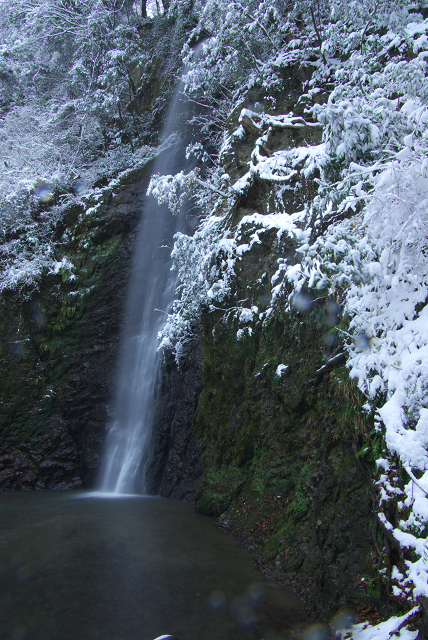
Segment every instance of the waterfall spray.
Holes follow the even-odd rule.
[[[176,286],[176,275],[171,270],[170,254],[174,233],[185,230],[186,218],[184,212],[174,217],[166,207],[159,207],[153,197],[145,197],[143,204],[142,221],[134,257],[133,269],[128,293],[125,324],[121,350],[113,418],[106,441],[105,452],[101,467],[99,487],[101,491],[121,494],[145,493],[145,468],[147,464],[154,413],[159,355],[157,351],[157,335],[165,320],[163,311],[167,312],[173,300]],[[172,174],[189,167],[184,155],[189,138],[181,131],[180,141],[154,161],[152,173]],[[166,138],[178,128],[188,105],[181,100],[180,85],[176,90],[167,115],[162,137]]]

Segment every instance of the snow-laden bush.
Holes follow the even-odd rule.
[[[253,246],[261,242],[259,234],[269,229],[275,229],[279,241],[301,245],[309,239],[310,231],[301,229],[302,211],[292,215],[285,214],[281,215],[276,214],[266,215],[255,214],[244,216],[237,226],[232,230],[227,227],[227,217],[207,217],[192,237],[181,233],[176,235],[172,257],[177,270],[179,283],[172,310],[159,335],[160,342],[159,349],[165,348],[174,350],[178,361],[185,348],[186,343],[193,338],[198,328],[202,312],[220,311],[224,322],[234,318],[240,327],[237,332],[238,340],[245,335],[251,335],[252,329],[247,323],[262,320],[267,313],[259,313],[259,309],[248,299],[237,300],[232,298],[235,293],[236,265]]]
[[[340,295],[349,324],[349,333],[344,337],[350,373],[377,413],[386,444],[385,457],[398,459],[410,478],[403,491],[398,487],[399,479],[392,462],[380,461],[381,468],[391,473],[384,474],[379,481],[382,491],[380,506],[382,521],[404,547],[413,548],[419,557],[416,561],[406,561],[408,569],[394,587],[394,594],[414,599],[419,595],[428,595],[428,560],[423,540],[418,537],[424,532],[428,516],[428,365],[428,246],[428,155],[415,148],[409,135],[406,148],[395,155],[373,179],[374,186],[362,211],[350,219],[334,224],[306,250],[302,263],[287,274],[298,290],[303,285],[316,288],[330,295]],[[382,514],[382,502],[399,495],[403,517],[395,531]]]
[[[193,336],[203,310],[223,310],[224,321],[233,318],[243,326],[238,329],[238,338],[251,332],[248,322],[259,319],[259,311],[250,300],[235,300],[231,307],[230,300],[234,292],[236,262],[256,244],[260,243],[259,232],[275,228],[279,242],[291,240],[296,246],[308,243],[311,229],[304,229],[306,222],[305,210],[292,215],[282,212],[284,196],[294,189],[293,181],[298,174],[297,167],[307,179],[320,169],[323,153],[323,145],[296,148],[263,156],[261,152],[273,127],[296,128],[318,126],[306,123],[302,118],[262,115],[243,109],[241,117],[256,118],[262,134],[257,140],[246,173],[232,185],[227,174],[222,173],[221,165],[215,170],[208,171],[202,181],[197,170],[193,170],[188,173],[181,172],[173,176],[152,175],[147,193],[157,198],[159,204],[166,205],[176,215],[190,197],[197,209],[205,214],[202,221],[192,237],[182,233],[176,235],[172,257],[177,270],[179,283],[173,308],[160,335],[160,348],[169,348],[174,350],[178,359],[187,341]],[[231,227],[230,218],[237,200],[253,183],[255,179],[264,180],[269,186],[277,211],[269,215],[254,214],[246,216],[235,226]],[[225,136],[220,156],[228,151],[235,137]],[[243,241],[243,236],[248,236],[247,241]]]
[[[91,0],[87,2],[62,0],[0,0],[0,154],[3,162],[0,177],[0,252],[1,260],[0,289],[22,287],[30,291],[61,257],[60,243],[53,241],[56,226],[67,209],[66,204],[73,204],[98,181],[115,178],[124,170],[141,166],[153,156],[157,129],[152,123],[160,117],[168,92],[168,81],[152,109],[141,113],[141,91],[153,78],[160,59],[172,85],[181,66],[180,53],[185,37],[187,11],[170,20],[158,15],[142,30],[140,9],[130,1]]]
[[[173,307],[168,319],[159,336],[160,340],[160,348],[174,349],[178,361],[188,339],[193,338],[193,332],[204,308],[213,309],[224,301],[231,293],[231,287],[234,280],[234,266],[236,257],[234,251],[236,244],[234,238],[223,227],[223,218],[209,217],[195,234],[191,237],[181,233],[176,235],[172,257],[178,272],[179,282]]]
[[[195,59],[187,50],[186,92],[194,97],[215,95],[229,106],[223,112],[232,114],[251,86],[263,87],[270,72],[275,83],[281,68],[299,64],[312,74],[300,99],[324,127],[323,146],[306,149],[306,157],[313,157],[319,176],[319,193],[297,221],[288,217],[298,231],[293,237],[302,259],[293,265],[280,257],[272,282],[272,307],[289,304],[302,287],[315,289],[322,296],[334,296],[342,304],[346,325],[342,331],[344,348],[348,353],[349,372],[367,398],[366,411],[374,413],[376,428],[384,443],[382,458],[378,460],[380,497],[378,519],[402,547],[404,563],[392,571],[393,595],[411,604],[419,595],[428,595],[428,552],[425,541],[428,518],[428,366],[428,319],[427,312],[428,290],[428,129],[427,92],[428,22],[419,11],[421,2],[382,0],[313,2],[309,0],[280,7],[272,3],[272,13],[259,14],[256,6],[235,16],[240,4],[210,0],[195,32],[211,35]],[[229,229],[226,220],[221,234],[217,216],[213,235],[208,218],[193,239],[178,239],[177,268],[183,274],[182,301],[177,300],[175,310],[184,319],[187,305],[195,322],[199,308],[209,309],[211,286],[219,277],[218,271],[209,279],[211,264],[222,265],[213,248],[220,238],[228,238],[226,278],[220,291],[227,296],[233,289],[233,263],[245,249],[240,248],[239,229]],[[301,171],[301,164],[293,165],[291,149],[283,163],[276,153],[272,159],[263,149],[263,135],[256,143],[248,173],[229,189],[243,195],[256,177],[286,185],[294,169]],[[394,621],[376,629],[355,628],[355,637],[387,637]],[[394,500],[402,517],[397,527],[388,521],[383,510],[387,500]],[[274,227],[287,213],[276,198],[275,210],[263,218]],[[190,273],[196,274],[200,285],[196,306],[192,307]],[[173,313],[162,335],[165,345],[168,332],[176,338]],[[253,233],[246,231],[255,242],[261,223],[258,215],[251,221]],[[232,41],[234,21],[246,38]],[[231,140],[225,124],[222,143],[226,151]],[[249,303],[241,301],[253,318],[258,316]],[[186,263],[190,254],[193,261],[186,280]],[[218,158],[218,176],[224,154],[220,147]],[[400,467],[408,473],[403,488]],[[253,36],[263,40],[256,52]],[[414,638],[414,633],[402,629],[403,637]],[[223,297],[225,313],[230,301]],[[311,107],[321,94],[325,99]]]
[[[283,3],[276,0],[268,2],[233,0],[229,3],[222,0],[209,0],[200,4],[198,23],[190,37],[190,41],[205,35],[205,40],[201,48],[196,51],[187,45],[184,50],[186,69],[184,77],[185,93],[190,96],[207,97],[223,92],[225,97],[235,90],[241,90],[243,83],[252,85],[269,82],[279,86],[280,78],[271,65],[266,66],[266,62],[271,59],[273,53],[280,51],[283,37],[284,11]]]

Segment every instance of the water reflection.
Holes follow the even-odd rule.
[[[290,637],[291,628],[300,618],[299,603],[293,595],[263,581],[247,555],[234,541],[215,529],[211,518],[193,513],[193,507],[175,501],[137,496],[104,499],[97,494],[29,493],[0,494],[0,595],[0,640],[36,639],[45,640],[150,640],[169,633],[182,640],[257,640],[276,637],[280,640]]]

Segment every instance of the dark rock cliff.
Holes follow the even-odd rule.
[[[201,359],[202,361],[201,345],[195,341],[190,344],[186,355],[179,368],[171,353],[165,353],[161,366],[159,390],[157,401],[157,413],[154,428],[150,463],[147,472],[149,491],[167,497],[182,499],[194,503],[201,493],[202,466],[200,461],[202,450],[193,427],[193,419],[202,387]]]
[[[40,289],[31,299],[24,302],[11,294],[0,309],[1,336],[0,341],[1,364],[0,375],[1,400],[0,409],[0,488],[4,490],[21,489],[61,489],[88,486],[93,482],[97,469],[111,401],[126,291],[131,266],[132,250],[142,212],[142,200],[147,186],[147,170],[133,173],[114,193],[106,191],[96,215],[87,220],[80,210],[70,211],[66,223],[71,232],[72,239],[66,249],[74,262],[79,265],[79,281],[64,280],[61,275],[49,275],[41,284]],[[90,233],[92,240],[89,247],[81,251],[79,241]]]
[[[363,400],[348,376],[339,353],[324,343],[323,336],[331,327],[325,302],[318,302],[307,312],[277,310],[265,324],[252,327],[253,333],[238,342],[234,323],[224,324],[216,313],[202,315],[200,339],[193,342],[178,368],[171,353],[163,358],[149,476],[152,492],[193,502],[200,512],[218,517],[218,525],[228,532],[240,537],[263,571],[283,584],[291,584],[304,598],[312,617],[329,616],[344,606],[360,612],[382,604],[375,571],[379,556],[378,534],[372,510],[371,466],[358,458],[366,429],[359,414]],[[86,219],[82,210],[70,210],[66,223],[72,239],[66,248],[79,268],[79,285],[59,275],[48,275],[30,301],[22,302],[12,293],[0,309],[0,443],[0,489],[61,489],[91,486],[96,475],[111,402],[127,284],[148,175],[147,169],[132,173],[113,192],[105,188],[96,215]],[[244,292],[263,310],[270,298],[269,280],[280,254],[275,233],[266,230],[237,267],[237,296]],[[233,211],[233,225],[253,211],[266,212],[271,192],[269,184],[256,179]],[[284,127],[271,131],[269,152],[319,141],[321,132],[318,128],[301,129],[298,135]],[[225,163],[233,180],[245,172],[258,133],[247,124],[247,137],[235,145]],[[314,182],[302,180],[287,201],[288,211],[295,211],[314,196]],[[299,80],[295,78],[282,107],[298,97]],[[333,368],[322,368],[326,360],[337,355]],[[81,250],[80,239],[90,237],[89,248]],[[287,256],[293,260],[294,247],[290,244]],[[286,367],[281,375],[276,372],[281,363]]]
[[[236,327],[226,327],[212,335],[215,318],[205,318],[204,334],[205,338],[203,374],[204,383],[194,423],[202,451],[202,492],[195,506],[199,511],[217,516],[219,527],[241,538],[261,569],[268,575],[297,589],[313,617],[329,616],[342,607],[356,611],[380,605],[380,594],[376,579],[376,566],[379,561],[376,526],[372,510],[371,468],[356,457],[362,443],[358,423],[358,410],[362,401],[342,366],[324,375],[317,373],[322,364],[322,327],[324,311],[321,307],[305,315],[297,312],[276,317],[271,324],[242,341],[236,341]],[[288,366],[280,378],[275,371],[282,362]]]
[[[267,322],[251,324],[251,333],[237,341],[238,322],[225,320],[220,312],[204,313],[201,319],[202,387],[191,431],[189,419],[198,396],[188,385],[199,391],[198,364],[193,347],[178,371],[169,355],[165,361],[161,396],[164,409],[154,435],[156,458],[153,468],[153,486],[164,495],[193,499],[199,512],[216,516],[218,527],[240,538],[261,569],[269,576],[296,589],[302,597],[312,618],[329,617],[345,607],[362,616],[386,606],[377,577],[382,545],[373,511],[372,463],[360,459],[368,428],[362,409],[365,400],[349,377],[336,339],[325,339],[339,319],[340,309],[335,300],[322,300],[309,304],[306,311],[287,311],[278,306]],[[289,265],[299,260],[293,243],[279,245],[276,229],[259,230],[257,243],[237,261],[234,297],[225,303],[226,308],[245,298],[264,312],[269,304],[271,280],[280,258],[286,257]],[[311,123],[298,129],[286,126],[272,127],[266,141],[266,153],[319,143],[322,129]],[[238,224],[245,215],[273,211],[272,184],[257,178],[252,182],[233,210],[231,226]],[[238,180],[248,169],[252,150],[261,131],[245,116],[241,121],[247,135],[232,143],[225,161],[232,180]],[[317,174],[308,179],[301,175],[295,176],[296,188],[285,191],[284,209],[290,213],[301,210],[315,195]],[[187,406],[186,418],[177,422],[172,417],[177,406]],[[243,229],[242,243],[249,242]]]

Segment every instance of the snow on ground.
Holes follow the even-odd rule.
[[[383,622],[376,625],[371,625],[364,623],[354,625],[351,630],[351,635],[344,633],[345,637],[351,637],[355,640],[387,640],[392,636],[401,640],[415,640],[419,631],[410,631],[405,625],[408,619],[418,612],[419,607],[416,607],[401,617],[394,616]]]

